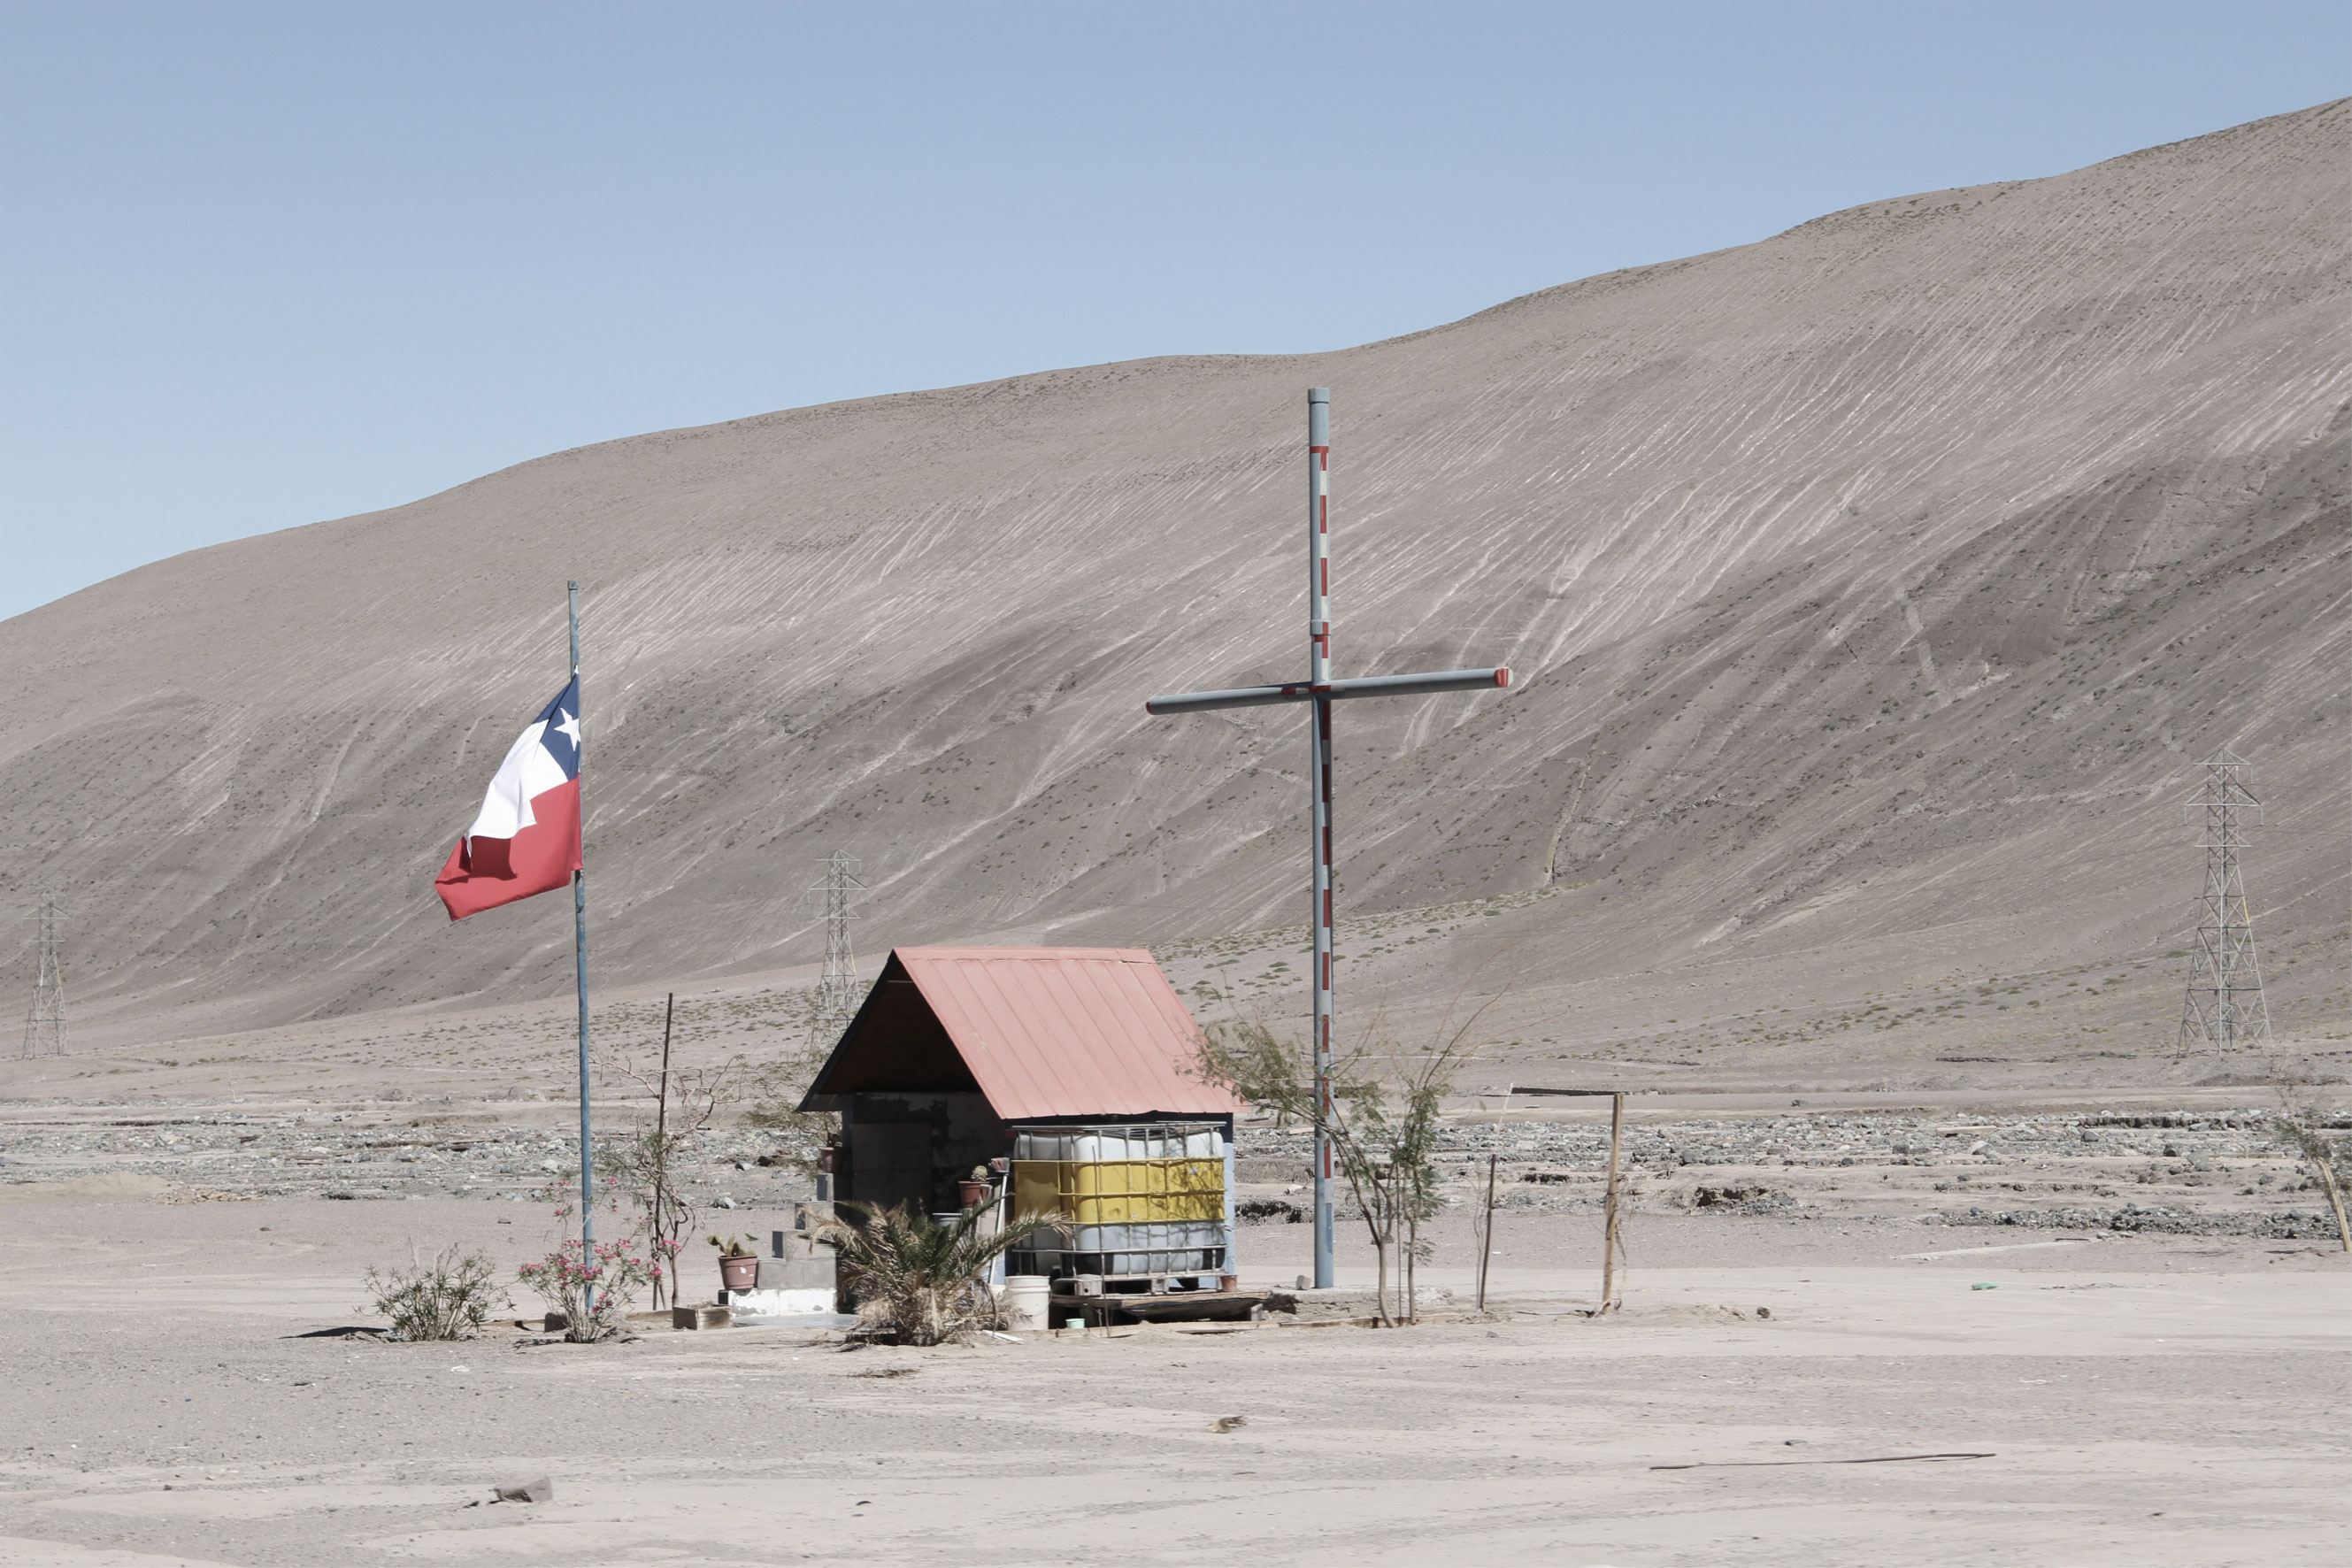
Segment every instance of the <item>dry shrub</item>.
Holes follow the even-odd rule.
[[[2296,1153],[2327,1196],[2343,1249],[2352,1253],[2352,1224],[2347,1222],[2339,1173],[2352,1155],[2352,1139],[2330,1134],[2330,1120],[2306,1084],[2287,1077],[2277,1080],[2278,1108],[2270,1119],[2269,1132],[2274,1141]]]
[[[486,1254],[450,1247],[427,1262],[383,1272],[371,1268],[362,1281],[370,1295],[369,1309],[391,1320],[393,1339],[414,1342],[462,1340],[474,1337],[493,1314],[510,1305],[505,1290],[495,1282],[496,1267]]]

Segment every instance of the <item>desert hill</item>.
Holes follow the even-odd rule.
[[[1570,283],[1413,336],[1307,357],[1160,358],[780,413],[557,453],[397,509],[253,538],[161,562],[0,624],[0,899],[62,889],[79,1037],[122,1042],[290,1024],[427,1002],[484,1007],[568,994],[569,920],[551,898],[448,925],[429,884],[512,734],[562,682],[563,579],[583,581],[590,884],[599,982],[621,989],[767,974],[822,955],[802,893],[828,851],[856,854],[873,888],[861,944],[989,939],[1161,943],[1184,984],[1286,1003],[1283,928],[1304,921],[1303,717],[1288,709],[1153,720],[1148,694],[1292,677],[1302,666],[1304,389],[1333,387],[1336,662],[1342,674],[1508,663],[1516,689],[1343,708],[1339,811],[1346,1007],[1377,996],[1408,1032],[1457,990],[1508,993],[1490,1017],[1519,1058],[1822,1064],[1915,1077],[1937,1057],[1994,1057],[2063,1075],[2168,1047],[2200,858],[2174,805],[2222,743],[2253,761],[2271,821],[2248,863],[2280,1032],[2325,1055],[2343,1035],[2352,268],[2345,218],[2352,103],[2337,102],[2042,179],[1868,203],[1757,244]],[[0,930],[0,972],[29,975],[28,921]]]

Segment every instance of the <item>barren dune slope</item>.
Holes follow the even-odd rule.
[[[1292,709],[1152,720],[1147,694],[1291,677],[1303,668],[1304,389],[1334,388],[1336,664],[1346,674],[1506,662],[1511,692],[1354,704],[1341,710],[1342,940],[1355,982],[1410,1015],[1460,981],[1511,991],[1500,1025],[1529,1054],[1713,1050],[1727,1064],[1800,1047],[1769,1020],[1834,1005],[1842,1058],[1856,1063],[1983,1038],[2130,1054],[2168,1040],[2199,857],[2173,804],[2225,742],[2254,763],[2271,824],[2248,860],[2281,1031],[2315,1046],[2338,1028],[2347,836],[2344,688],[2352,364],[2346,209],[2352,104],[2336,102],[2045,179],[1878,201],[1737,249],[1581,280],[1414,336],[1316,356],[1156,359],[775,414],[555,454],[406,506],[182,555],[0,624],[0,892],[64,889],[78,1027],[91,1041],[251,1027],[435,999],[489,1004],[562,992],[570,923],[550,899],[448,925],[429,885],[512,735],[562,681],[563,578],[583,580],[590,882],[599,977],[620,987],[767,972],[821,955],[801,893],[827,851],[857,854],[874,888],[863,944],[998,938],[1188,944],[1304,918],[1303,715]],[[1964,1024],[1935,988],[1996,976],[2069,977],[2035,1024]],[[24,921],[0,931],[1,973],[27,973]]]

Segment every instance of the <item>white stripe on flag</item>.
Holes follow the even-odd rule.
[[[567,782],[562,768],[540,741],[546,725],[536,721],[527,727],[510,750],[488,786],[481,810],[465,836],[469,842],[476,837],[511,839],[536,822],[530,805],[533,797]]]

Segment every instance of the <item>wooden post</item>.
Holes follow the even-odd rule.
[[[1498,1156],[1490,1152],[1489,1173],[1483,1233],[1483,1245],[1477,1277],[1476,1307],[1482,1313],[1486,1309],[1487,1284],[1492,1250],[1493,1226],[1496,1196],[1496,1176]]]
[[[1421,1245],[1421,1221],[1408,1215],[1404,1219],[1404,1322],[1411,1323],[1421,1321],[1421,1299],[1412,1291],[1419,1288],[1413,1282],[1413,1271],[1419,1258],[1413,1258],[1413,1248]]]
[[[662,1308],[665,1285],[670,1304],[675,1305],[677,1300],[676,1255],[662,1260],[659,1243],[664,1239],[665,1215],[668,1195],[668,1152],[666,1138],[667,1095],[669,1083],[671,1035],[675,996],[673,992],[667,996],[657,1105],[656,1135],[654,1145],[654,1189],[651,1218],[656,1262],[662,1269],[653,1294],[655,1310]]]
[[[1620,1154],[1622,1143],[1622,1121],[1624,1099],[1622,1092],[1612,1093],[1611,1134],[1604,1216],[1604,1260],[1600,1312],[1612,1311],[1620,1306],[1616,1267],[1621,1246],[1620,1226]]]

